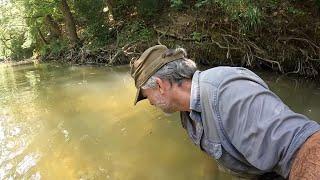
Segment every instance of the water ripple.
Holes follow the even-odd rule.
[[[28,155],[24,157],[24,158],[18,165],[16,171],[18,174],[22,175],[29,171],[31,168],[35,166],[37,162],[40,158],[40,154],[36,153],[32,153]]]

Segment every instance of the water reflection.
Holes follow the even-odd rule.
[[[213,160],[194,146],[190,141],[182,128],[177,114],[168,117],[156,109],[149,106],[147,102],[143,102],[134,108],[133,101],[135,89],[128,72],[128,67],[105,68],[53,65],[41,64],[37,66],[0,67],[0,152],[0,179],[159,179],[230,179],[230,177],[218,171]],[[318,85],[310,83],[299,83],[296,87],[293,81],[285,78],[278,80],[272,77],[263,75],[272,89],[297,111],[304,113],[315,119],[320,117],[319,110],[320,106],[319,102],[320,92]]]
[[[17,74],[16,69],[9,67],[5,68],[0,68],[0,94],[1,92],[0,101],[0,143],[1,147],[0,164],[0,179],[14,179],[23,177],[32,167],[36,165],[36,161],[39,159],[39,155],[35,150],[32,152],[27,152],[28,145],[32,142],[40,127],[39,120],[39,109],[35,103],[38,93],[35,87],[40,78],[31,72],[33,71],[19,72]],[[31,175],[32,177],[32,172],[30,170]]]

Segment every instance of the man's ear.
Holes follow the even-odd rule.
[[[156,81],[159,87],[159,90],[162,95],[167,89],[168,89],[170,85],[169,82],[168,82],[157,77],[156,76]]]

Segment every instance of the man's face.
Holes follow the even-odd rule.
[[[168,113],[172,113],[176,111],[175,109],[170,102],[170,101],[169,97],[167,93],[160,93],[160,89],[158,88],[153,89],[149,88],[151,89],[142,89],[142,93],[145,98],[148,99],[150,104],[156,107],[161,109],[163,112]]]

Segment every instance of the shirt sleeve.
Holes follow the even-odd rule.
[[[218,97],[218,106],[224,132],[230,142],[247,160],[250,164],[259,169],[265,171],[275,171],[285,177],[287,177],[290,170],[292,157],[294,153],[307,138],[319,129],[319,124],[300,114],[295,113],[288,108],[277,96],[268,89],[256,82],[248,80],[235,80],[219,86]]]

